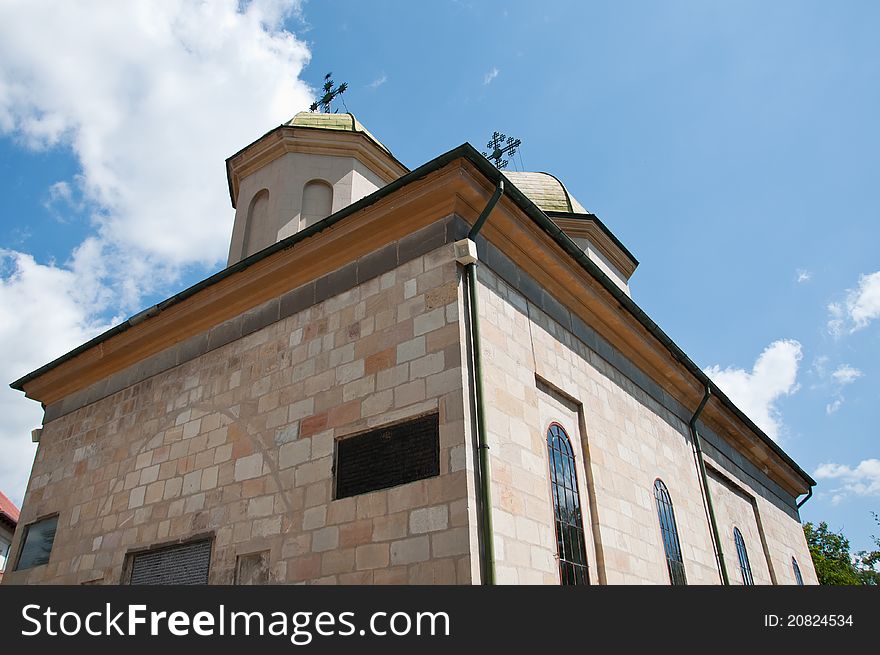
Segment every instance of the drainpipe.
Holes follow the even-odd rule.
[[[703,399],[689,422],[689,426],[693,440],[707,508],[710,522],[710,529],[712,533],[716,555],[723,585],[730,584],[725,562],[711,496],[701,443],[701,439],[696,424],[704,408],[711,396],[711,388],[706,384]]]
[[[807,494],[802,500],[797,503],[797,506],[798,510],[812,497],[813,493],[813,488],[814,487],[810,486]]]
[[[493,531],[489,450],[485,416],[485,404],[482,374],[482,361],[480,343],[480,330],[476,267],[477,263],[475,238],[488,218],[504,191],[504,181],[502,177],[488,203],[468,233],[467,238],[455,244],[457,260],[464,264],[464,275],[468,290],[470,344],[475,396],[474,408],[476,423],[481,515],[480,527],[482,539],[482,579],[484,585],[494,585],[496,575]]]

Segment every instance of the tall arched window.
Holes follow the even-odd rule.
[[[332,208],[333,187],[323,180],[312,180],[305,185],[303,191],[301,213],[301,222],[302,228],[307,227],[330,215]]]
[[[734,527],[734,538],[738,556],[742,577],[744,585],[752,585],[754,584],[748,556],[743,537],[738,528]]]
[[[269,193],[267,189],[261,189],[252,199],[248,211],[242,248],[242,259],[263,249],[274,243],[275,235],[271,235],[271,228],[268,224],[268,209]]]
[[[797,585],[802,586],[804,585],[803,579],[800,571],[799,566],[795,558],[792,556],[792,566],[796,582]]]
[[[654,484],[654,491],[662,537],[671,584],[676,585],[686,585],[687,583],[680,544],[678,536],[673,507],[670,495],[663,481],[658,478]]]
[[[573,450],[569,438],[561,426],[555,423],[550,426],[547,435],[547,440],[550,465],[550,472],[561,583],[564,585],[589,584],[585,546],[585,541]]]

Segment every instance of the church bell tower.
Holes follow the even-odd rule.
[[[231,265],[305,228],[353,203],[407,173],[408,169],[401,163],[349,113],[325,113],[301,112],[226,160],[231,202],[236,211],[227,265]]]

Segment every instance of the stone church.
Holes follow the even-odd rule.
[[[816,578],[797,512],[816,482],[731,402],[631,298],[629,280],[639,263],[611,231],[551,174],[500,171],[467,143],[410,171],[350,114],[301,113],[231,156],[225,164],[235,217],[227,268],[145,311],[11,384],[44,406],[43,426],[32,434],[39,443],[3,583],[130,584],[190,583],[489,584],[816,584]]]

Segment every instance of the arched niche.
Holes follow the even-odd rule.
[[[324,180],[315,179],[306,183],[303,189],[301,212],[301,229],[308,227],[332,214],[333,187]]]

